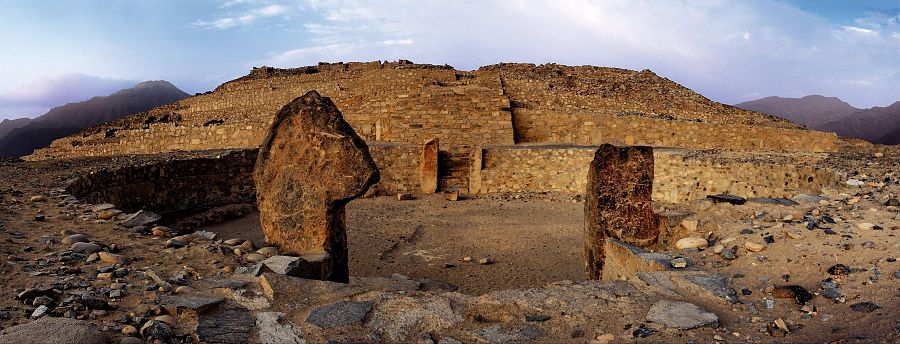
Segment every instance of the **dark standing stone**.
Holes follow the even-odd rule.
[[[729,203],[735,205],[740,205],[746,203],[747,199],[737,196],[725,194],[720,194],[716,195],[710,195],[706,197],[711,200],[715,203]]]
[[[366,144],[346,121],[332,101],[313,90],[286,105],[278,112],[260,148],[254,173],[260,219],[267,242],[278,246],[283,253],[299,255],[328,253],[329,259],[323,263],[321,279],[347,283],[349,276],[344,207],[348,202],[365,194],[369,187],[379,181],[380,175]]]
[[[586,192],[584,241],[585,263],[585,271],[588,279],[601,279],[605,256],[604,247],[607,236],[641,248],[646,248],[657,244],[659,235],[658,217],[652,210],[651,204],[654,163],[652,147],[629,147],[621,148],[606,144],[597,149],[590,167]]]
[[[329,328],[361,322],[372,309],[372,302],[354,302],[342,301],[317,308],[312,311],[305,321],[321,328]]]

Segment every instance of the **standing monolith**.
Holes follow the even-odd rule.
[[[366,144],[354,131],[331,100],[312,90],[283,107],[277,114],[260,149],[254,173],[260,220],[267,242],[278,246],[283,253],[304,255],[324,253],[319,276],[303,276],[345,283],[349,281],[348,257],[344,207],[350,201],[361,196],[381,178]]]
[[[584,236],[585,268],[587,279],[601,279],[605,254],[604,247],[607,236],[643,248],[655,245],[659,236],[658,219],[651,207],[652,187],[654,171],[652,147],[618,147],[606,144],[598,149],[590,166],[585,197],[585,225]]]

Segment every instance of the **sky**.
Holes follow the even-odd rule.
[[[108,94],[141,81],[165,79],[189,93],[204,92],[247,73],[254,66],[296,67],[326,62],[408,59],[418,63],[448,64],[464,71],[500,62],[552,63],[607,66],[638,70],[649,69],[719,102],[731,104],[768,96],[797,97],[814,94],[838,97],[857,107],[886,106],[900,99],[900,0],[843,0],[568,0],[546,1],[508,0],[410,0],[406,1],[316,0],[153,0],[109,1],[75,0],[61,1],[1,0],[0,9],[0,118],[35,117],[55,106]]]

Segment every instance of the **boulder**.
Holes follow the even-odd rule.
[[[607,236],[637,247],[646,248],[657,244],[660,233],[658,216],[652,211],[651,202],[654,167],[653,152],[651,147],[627,147],[621,148],[606,144],[598,149],[590,166],[587,185],[585,207],[584,249],[585,255],[585,271],[588,279],[601,279],[605,256],[604,247]]]
[[[350,201],[361,196],[381,178],[366,144],[354,131],[331,100],[312,91],[283,107],[277,114],[260,148],[254,174],[261,225],[268,243],[278,246],[285,253],[300,255],[320,253],[329,253],[329,260],[323,263],[322,279],[343,282],[349,281],[349,275],[344,206]]]
[[[162,216],[149,211],[141,210],[127,217],[122,223],[122,225],[129,228],[134,227],[141,226],[145,226],[153,223],[160,220]]]
[[[646,316],[646,320],[656,323],[662,324],[670,328],[685,329],[690,329],[700,327],[718,327],[718,318],[714,313],[708,312],[693,304],[681,301],[659,300],[652,305]]]

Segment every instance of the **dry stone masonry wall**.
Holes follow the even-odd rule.
[[[337,63],[290,69],[254,68],[248,75],[221,85],[215,90],[113,122],[56,141],[26,158],[31,160],[224,149],[257,149],[278,108],[312,89],[333,100],[355,131],[373,147],[372,154],[384,174],[382,182],[373,188],[384,193],[420,191],[420,145],[434,139],[441,141],[437,159],[438,190],[456,189],[465,192],[518,191],[537,186],[537,190],[582,190],[584,151],[547,149],[553,144],[595,146],[605,143],[698,149],[726,149],[751,153],[780,151],[825,152],[835,151],[837,136],[804,129],[782,119],[717,103],[652,72],[588,66],[498,64],[467,72],[443,66],[377,61],[368,63]],[[723,167],[710,165],[693,169],[710,172],[698,178],[729,176],[724,180],[702,182],[707,190],[728,190],[745,193],[777,193],[781,190],[806,190],[831,180],[814,176],[812,183],[794,182],[792,178],[821,173],[788,166],[783,187],[741,186],[735,178],[746,177],[749,184],[761,179],[734,171],[718,173]],[[682,201],[698,195],[685,191],[673,180],[684,173],[667,171],[659,190],[674,190],[676,196],[663,196],[656,191],[654,197]],[[504,185],[498,185],[492,164],[514,171],[534,171],[510,177]],[[516,151],[480,150],[481,146],[499,147],[516,145]],[[693,168],[695,160],[661,165]],[[773,171],[767,183],[778,183]],[[484,164],[471,158],[483,154]],[[697,185],[694,174],[685,176]],[[472,173],[485,169],[480,177]]]
[[[702,154],[676,149],[654,149],[654,159],[653,200],[682,204],[712,194],[725,193],[745,197],[791,197],[799,193],[819,193],[823,187],[831,186],[845,178],[840,174],[829,170],[798,164],[760,160],[744,161],[719,157],[713,151]],[[597,146],[571,146],[551,145],[526,147],[516,146],[486,146],[480,153],[475,153],[472,174],[472,193],[482,193],[541,191],[573,193],[582,193],[586,186],[588,169]]]

